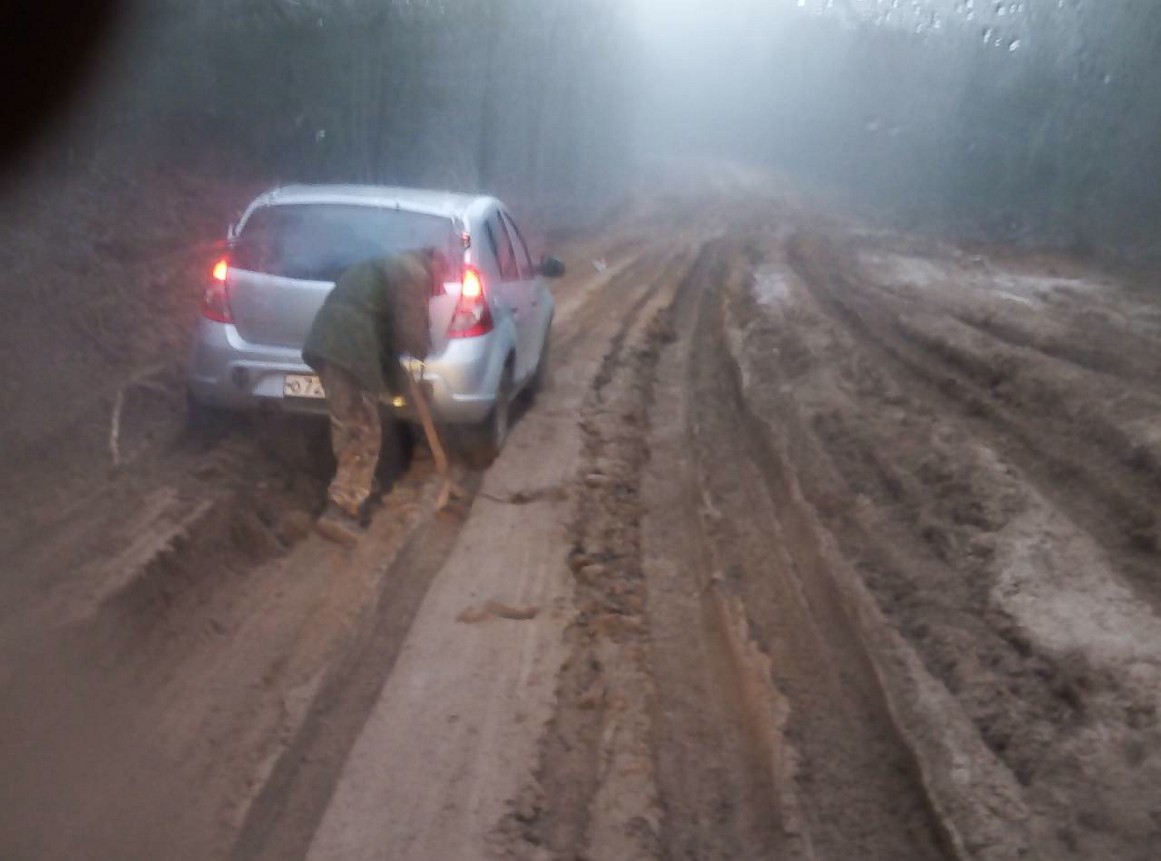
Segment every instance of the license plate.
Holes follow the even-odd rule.
[[[284,397],[323,399],[326,396],[319,377],[313,375],[286,374],[284,382]]]

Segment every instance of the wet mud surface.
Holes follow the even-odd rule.
[[[349,552],[310,533],[331,468],[323,425],[277,417],[188,432],[177,363],[160,360],[181,326],[134,355],[111,355],[84,380],[71,352],[16,385],[68,380],[93,396],[5,433],[11,449],[0,620],[0,849],[6,857],[281,858],[1150,858],[1161,843],[1161,731],[1157,715],[1161,645],[1161,299],[1144,284],[1059,255],[942,243],[867,228],[813,211],[763,186],[727,177],[694,201],[643,202],[559,248],[571,272],[556,286],[552,386],[522,407],[508,448],[487,474],[456,467],[471,497],[453,516],[437,517],[432,460],[407,430],[390,435],[382,501],[367,537]],[[127,252],[102,245],[116,276]]]

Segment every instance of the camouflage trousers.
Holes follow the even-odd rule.
[[[353,375],[342,367],[327,362],[320,371],[320,379],[325,392],[330,418],[331,438],[337,469],[328,491],[330,501],[356,518],[361,515],[363,506],[372,491],[380,453],[382,434],[380,413],[377,398],[363,387]]]

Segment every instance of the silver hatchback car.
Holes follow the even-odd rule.
[[[249,410],[264,407],[296,412],[325,412],[324,394],[317,377],[302,361],[301,350],[314,317],[337,278],[348,267],[363,260],[424,247],[441,248],[454,263],[450,278],[430,299],[432,353],[423,361],[400,357],[428,392],[437,421],[471,428],[484,450],[498,451],[508,430],[509,406],[519,392],[544,382],[555,303],[543,280],[563,274],[564,264],[549,256],[534,264],[519,229],[503,204],[491,197],[387,187],[332,185],[303,185],[274,189],[256,198],[229,232],[227,253],[214,267],[205,289],[188,378],[191,410]],[[406,420],[416,418],[402,393],[395,393],[391,405]]]

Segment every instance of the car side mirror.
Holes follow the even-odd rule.
[[[540,275],[550,278],[555,278],[563,276],[566,270],[565,264],[560,259],[547,255],[542,258],[539,268]]]

